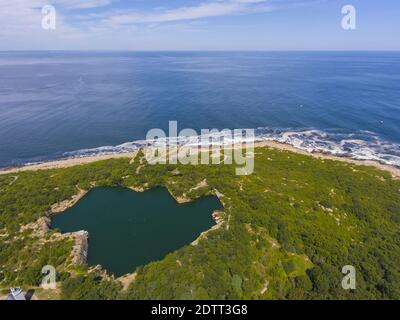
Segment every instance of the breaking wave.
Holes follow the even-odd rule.
[[[324,131],[312,129],[308,130],[272,130],[264,128],[258,128],[255,135],[262,140],[269,140],[287,144],[308,152],[317,152],[330,154],[342,157],[346,157],[358,160],[373,160],[385,164],[400,167],[400,144],[382,140],[377,134],[369,131],[361,131],[354,133],[343,132],[342,130],[328,130]]]
[[[339,129],[335,130],[299,129],[294,130],[290,129],[276,129],[261,127],[255,129],[255,141],[273,141],[287,144],[302,150],[309,152],[318,152],[323,153],[360,160],[373,160],[385,164],[400,167],[400,144],[382,140],[377,134],[369,131],[361,131],[354,133],[345,132]],[[161,141],[138,140],[114,146],[104,146],[96,148],[84,149],[64,153],[62,157],[71,158],[84,157],[98,155],[131,152],[147,146],[156,146]],[[176,144],[180,146],[200,145],[205,136],[194,136],[190,137],[179,137]],[[219,140],[223,144],[228,144],[235,142],[243,141],[246,136],[237,135],[232,139],[226,138]],[[209,136],[216,141],[223,136],[221,133],[214,133]]]

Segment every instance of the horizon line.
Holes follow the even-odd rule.
[[[332,49],[329,50],[325,49],[297,50],[271,49],[226,49],[228,50],[220,49],[216,49],[194,50],[188,49],[182,50],[178,49],[166,50],[140,50],[118,49],[8,49],[4,50],[0,49],[0,52],[128,52],[132,53],[151,52],[233,52],[231,53],[238,52],[400,52],[400,49],[366,50],[358,49],[354,50]]]

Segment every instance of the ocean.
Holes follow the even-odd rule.
[[[178,129],[191,128],[195,129],[254,128],[258,138],[288,143],[308,151],[320,151],[358,159],[371,159],[400,167],[400,52],[0,52],[0,168],[63,158],[133,150],[143,145],[148,130],[155,128],[168,129],[169,121],[178,121]]]

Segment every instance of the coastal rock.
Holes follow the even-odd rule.
[[[102,265],[98,264],[89,268],[88,273],[93,273],[97,275],[100,275],[103,279],[114,280],[115,280],[114,275],[110,274],[107,273],[107,270],[104,269]]]
[[[25,232],[23,231],[29,230],[31,235],[34,235],[42,239],[43,239],[48,231],[49,231],[51,222],[50,218],[46,216],[44,216],[39,218],[36,222],[32,222],[28,224],[24,225],[21,226],[20,231],[21,232]]]
[[[214,189],[214,192],[216,196],[217,196],[220,201],[221,201],[221,200],[224,196],[224,194],[223,194],[216,189]]]
[[[225,213],[223,211],[217,210],[212,213],[212,216],[217,225],[222,223],[224,220]]]
[[[38,231],[40,235],[41,236],[43,237],[49,231],[51,222],[50,218],[45,216],[46,217],[42,217],[37,220]]]
[[[127,290],[130,284],[134,281],[135,281],[136,277],[137,277],[137,273],[135,272],[136,273],[132,273],[124,275],[116,279],[121,282],[123,289],[121,290],[125,291]]]
[[[71,233],[67,233],[63,235],[64,237],[73,238],[75,242],[71,253],[72,261],[73,264],[82,265],[86,264],[87,260],[88,246],[88,242],[89,234],[87,231],[81,230],[83,231],[79,231]]]
[[[80,189],[78,188],[79,191],[78,194],[74,195],[69,199],[63,201],[52,205],[50,209],[50,212],[54,214],[54,213],[58,213],[62,212],[71,207],[79,201],[88,191],[86,190]]]
[[[130,187],[130,189],[136,192],[144,192],[146,189],[147,191],[148,185],[146,182],[143,186],[134,186]]]
[[[176,196],[178,197],[173,196],[178,203],[180,204],[187,203],[191,201],[192,200],[185,195],[187,194],[183,194],[180,196]]]
[[[187,203],[193,200],[193,199],[186,194],[201,188],[209,186],[208,185],[206,179],[205,179],[200,182],[194,187],[190,188],[187,192],[185,192],[179,196],[175,196],[168,188],[168,190],[172,197],[180,204]]]
[[[208,233],[214,230],[216,230],[220,228],[224,222],[225,214],[225,212],[218,210],[217,210],[212,213],[213,220],[214,219],[216,223],[216,224],[208,230],[201,233],[199,237],[190,244],[193,246],[194,246],[198,245],[199,241],[203,239],[207,239],[207,237]]]

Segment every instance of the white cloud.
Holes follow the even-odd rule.
[[[199,5],[182,7],[174,9],[168,9],[163,11],[140,13],[136,12],[124,13],[110,15],[107,19],[111,24],[116,25],[147,23],[156,23],[177,21],[201,19],[203,18],[223,16],[244,13],[264,12],[269,10],[268,6],[266,6],[266,0],[218,0],[220,1],[215,1],[200,3]]]
[[[55,6],[58,5],[58,4],[66,8],[71,9],[85,9],[101,7],[107,6],[111,4],[112,4],[113,0],[54,0],[50,2]]]
[[[108,27],[112,29],[129,25],[142,24],[148,24],[202,19],[202,18],[222,16],[260,11],[267,11],[266,0],[213,0],[205,2],[192,6],[186,6],[173,9],[155,10],[151,10],[144,12],[139,12],[132,10],[126,11],[115,11],[111,5],[102,15],[90,13],[90,8],[109,6],[115,0],[52,0],[51,3],[57,10],[57,23],[58,27],[68,28],[68,23],[85,32],[89,29],[104,28]],[[50,2],[47,0],[0,0],[0,34],[10,34],[16,32],[31,32],[40,29],[41,13],[41,8]]]
[[[134,9],[134,1],[130,9],[120,10],[111,4],[120,0],[0,0],[0,50],[12,48],[16,49],[65,48],[73,48],[78,49],[84,46],[90,47],[92,43],[96,42],[97,46],[113,47],[113,43],[125,43],[130,40],[147,37],[144,41],[152,42],[151,33],[160,37],[163,30],[170,31],[174,29],[182,31],[189,30],[202,30],[193,24],[194,20],[200,22],[207,18],[266,12],[277,9],[276,4],[277,0],[202,0],[199,4],[173,8],[156,8],[139,11]],[[55,6],[57,13],[57,29],[52,31],[46,31],[41,28],[42,7],[50,3]],[[285,3],[296,2],[300,0],[278,0],[281,6]],[[102,6],[101,13],[91,10]]]

